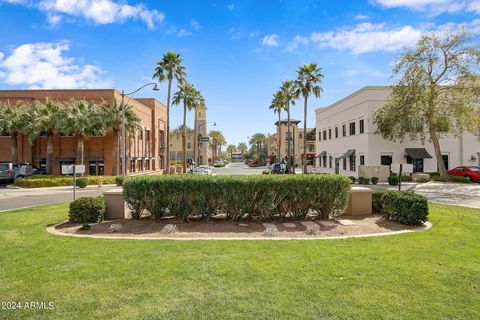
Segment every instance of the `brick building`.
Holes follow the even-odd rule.
[[[126,174],[152,171],[166,170],[166,106],[153,98],[131,98],[125,97],[126,101],[133,109],[141,120],[141,130],[132,135],[127,134],[126,145],[127,163]],[[105,102],[109,103],[116,101],[120,106],[121,100],[121,93],[113,89],[86,89],[84,90],[0,90],[0,101],[15,105],[19,103],[28,104],[37,101],[45,101],[49,99],[65,103],[71,99],[88,101],[99,104]],[[109,132],[104,136],[90,137],[85,140],[85,146],[84,163],[86,167],[86,175],[115,175],[121,173],[121,144],[119,140],[117,151],[118,172],[113,172],[113,161],[114,143],[113,132]],[[28,162],[39,168],[45,167],[46,161],[46,136],[39,136],[32,145],[24,135],[20,135],[17,141],[19,162]],[[55,135],[53,139],[53,174],[57,175],[61,173],[61,165],[75,163],[77,142],[75,136]],[[7,136],[0,136],[0,162],[11,161],[11,138]]]

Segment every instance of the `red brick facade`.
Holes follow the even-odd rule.
[[[140,172],[164,170],[166,166],[166,151],[165,147],[166,135],[166,107],[155,99],[130,99],[126,96],[126,101],[131,105],[141,120],[142,130],[133,135],[128,135],[126,144],[127,162],[127,174]],[[92,102],[98,103],[116,101],[119,105],[121,101],[121,93],[113,89],[102,89],[100,90],[0,90],[0,101],[15,105],[19,103],[29,104],[35,101],[46,101],[47,98],[62,102],[66,102],[73,98],[77,100],[83,99]],[[117,166],[118,172],[112,172],[114,141],[114,132],[109,132],[104,136],[87,138],[85,141],[84,162],[87,174],[96,175],[100,174],[109,175],[115,175],[121,173],[121,142],[117,142],[120,150],[116,150],[118,162]],[[75,163],[77,141],[75,136],[65,136],[55,135],[53,139],[53,174],[57,175],[61,173],[61,163]],[[17,138],[19,162],[28,162],[39,168],[44,165],[46,157],[46,137],[42,136],[36,139],[32,146],[26,137],[22,135]],[[0,136],[0,162],[11,161],[11,137]]]

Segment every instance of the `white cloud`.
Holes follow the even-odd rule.
[[[198,21],[197,21],[194,19],[193,18],[190,22],[191,27],[195,29],[195,30],[199,30],[201,27],[201,26]]]
[[[292,41],[288,44],[286,50],[289,51],[293,51],[297,49],[300,45],[307,46],[309,42],[309,41],[306,37],[298,35],[296,35]]]
[[[276,47],[280,45],[279,40],[279,36],[276,34],[272,34],[264,37],[261,43],[263,45],[261,46]]]
[[[233,27],[228,30],[228,34],[230,35],[230,39],[233,40],[245,38],[252,39],[254,39],[260,36],[260,32],[256,31],[247,32],[242,29],[243,28],[237,27]]]
[[[436,15],[444,13],[454,13],[462,11],[466,11],[473,12],[480,15],[480,0],[370,0],[374,3],[386,8],[391,8],[402,7],[412,9],[418,11],[423,11],[432,14]]]
[[[64,53],[70,49],[69,42],[48,43],[44,42],[32,43],[22,45],[12,50],[10,56],[5,56],[2,52],[0,55],[0,73],[3,73],[2,81],[10,85],[23,85],[29,88],[58,89],[90,88],[111,87],[113,83],[110,79],[103,79],[104,72],[100,67],[89,64],[80,65],[75,58],[65,56]]]
[[[362,14],[358,14],[353,18],[356,20],[368,20],[370,17],[366,15]]]
[[[228,10],[232,11],[236,8],[235,7],[234,3],[232,3],[228,5],[227,8]]]
[[[329,47],[337,49],[345,49],[350,50],[356,54],[377,51],[393,51],[414,45],[421,35],[422,31],[416,29],[409,25],[397,28],[387,29],[384,24],[379,24],[364,23],[357,25],[354,29],[348,30],[341,30],[322,33],[313,32],[310,38],[312,42],[317,43],[322,47]]]
[[[147,8],[145,4],[141,3],[132,6],[125,1],[118,2],[111,0],[43,0],[39,1],[23,0],[0,0],[4,2],[24,5],[28,7],[34,7],[42,11],[46,12],[49,23],[59,23],[62,15],[71,16],[88,20],[96,24],[109,24],[122,22],[128,19],[134,19],[142,21],[150,28],[154,28],[159,23],[163,22],[165,18],[164,14],[155,9],[151,10]]]

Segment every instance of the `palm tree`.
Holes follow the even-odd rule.
[[[58,102],[48,99],[45,104],[41,104],[39,110],[39,116],[37,120],[38,121],[41,132],[45,132],[47,136],[46,174],[52,174],[53,160],[53,143],[52,139],[54,135],[61,131],[65,117],[65,110],[64,105]]]
[[[209,135],[212,140],[213,144],[212,153],[213,160],[215,161],[215,158],[218,157],[218,153],[219,147],[221,150],[221,146],[227,143],[224,136],[222,132],[218,130],[213,130],[209,132]]]
[[[195,97],[197,90],[190,84],[186,80],[180,82],[178,86],[178,91],[174,94],[172,102],[174,105],[178,105],[183,102],[183,132],[182,141],[183,163],[183,172],[185,173],[187,172],[186,141],[187,134],[186,129],[186,121],[187,111],[191,111],[193,109],[195,102]]]
[[[83,100],[79,101],[71,100],[67,106],[66,111],[65,118],[63,122],[63,131],[70,134],[74,134],[77,140],[76,160],[76,164],[80,165],[84,165],[84,142],[86,137],[90,137],[96,135],[104,134],[106,129],[102,120],[102,114],[97,105]]]
[[[307,172],[306,156],[307,146],[306,140],[307,124],[307,115],[308,97],[312,94],[318,99],[322,90],[320,84],[324,76],[321,72],[321,67],[318,67],[317,64],[313,64],[307,65],[305,64],[297,69],[297,79],[295,80],[296,90],[296,98],[303,97],[304,99],[304,113],[303,152],[303,173]]]
[[[246,143],[239,143],[237,147],[237,148],[242,154],[243,155],[248,149],[248,145],[247,147]]]
[[[183,60],[181,59],[179,54],[171,51],[169,51],[163,56],[162,60],[157,62],[153,77],[153,79],[157,79],[160,83],[165,80],[168,82],[167,103],[167,114],[166,129],[167,133],[166,150],[168,162],[168,167],[170,166],[170,143],[169,139],[170,125],[170,114],[171,92],[172,80],[175,78],[177,82],[181,81],[185,78],[186,74],[185,72],[186,68],[182,64]],[[170,174],[170,169],[167,167],[167,174]]]
[[[275,111],[273,112],[278,114],[277,130],[278,134],[278,161],[282,160],[281,159],[281,125],[280,127],[281,121],[281,113],[282,109],[284,109],[285,105],[283,97],[281,91],[277,91],[274,95],[270,107],[268,108]]]
[[[263,148],[262,146],[265,144],[266,137],[265,134],[261,133],[257,133],[253,134],[249,141],[249,144],[254,145],[256,149],[257,154],[257,158],[259,161],[262,160]]]
[[[291,170],[292,162],[292,149],[291,151],[292,143],[291,123],[290,110],[290,106],[295,104],[295,86],[294,82],[290,80],[285,80],[287,81],[283,81],[280,90],[281,91],[284,105],[284,107],[287,113],[287,132],[288,130],[287,153],[289,158],[288,163],[289,168],[288,172],[294,173],[296,170]],[[295,152],[293,152],[293,167],[295,168]]]
[[[17,142],[18,135],[22,133],[21,113],[22,105],[18,104],[15,108],[13,108],[6,104],[0,104],[0,131],[9,135],[11,144],[11,161],[17,164],[18,160],[18,147]]]
[[[184,126],[182,125],[180,125],[172,131],[178,136],[182,135],[183,137],[184,130]],[[187,126],[185,130],[186,130],[186,133],[187,137],[192,136],[194,134],[195,130]]]
[[[112,175],[118,175],[118,164],[119,144],[119,140],[122,123],[122,109],[120,104],[117,104],[116,99],[110,103],[104,102],[102,107],[100,110],[100,115],[103,122],[102,127],[107,131],[113,131],[113,136],[114,146],[112,152]],[[125,108],[125,128],[127,132],[132,133],[139,130],[141,121],[135,112],[132,106],[126,105]]]
[[[237,149],[235,145],[231,144],[227,146],[226,151],[231,154],[232,153],[236,151]]]

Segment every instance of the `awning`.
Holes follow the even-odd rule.
[[[354,155],[356,150],[354,149],[349,149],[347,152],[337,159],[342,159],[350,157],[350,156]]]
[[[405,151],[407,156],[409,156],[413,159],[429,159],[433,157],[427,152],[425,148],[406,148]]]
[[[104,161],[104,158],[102,157],[90,157],[89,156],[88,161]]]
[[[75,161],[75,158],[69,157],[57,157],[57,160],[61,162],[66,162]]]
[[[315,157],[319,158],[325,156],[326,156],[327,152],[328,151],[323,151],[321,152]]]

